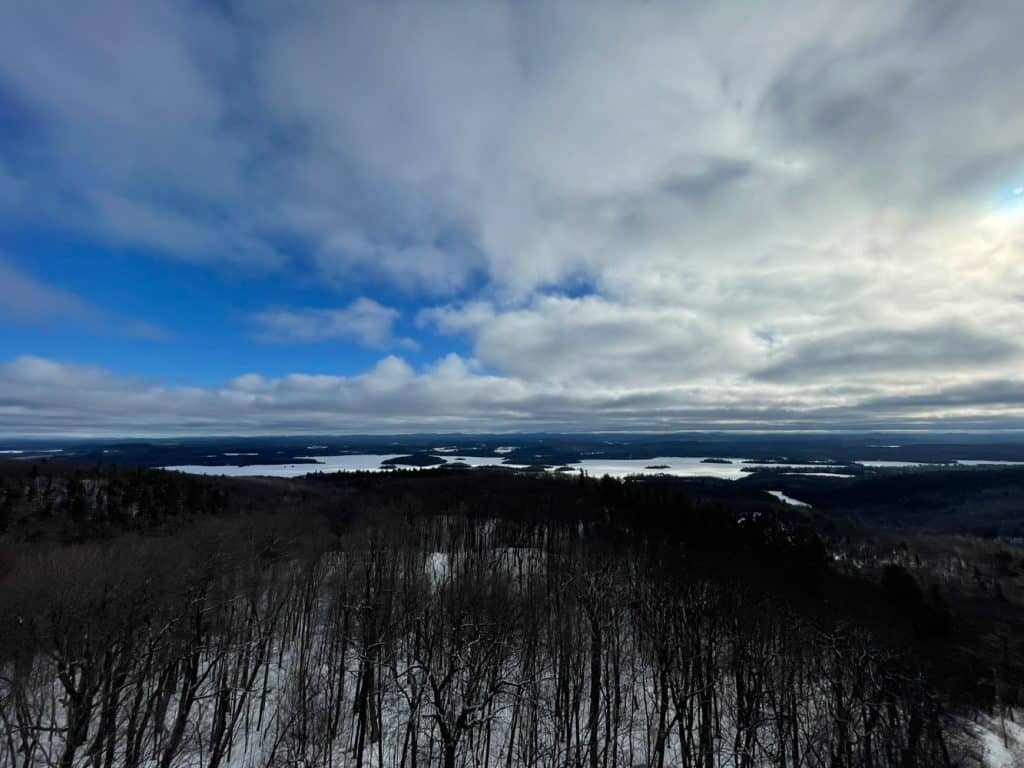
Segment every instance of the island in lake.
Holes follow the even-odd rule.
[[[401,456],[385,460],[381,462],[381,466],[394,466],[425,467],[442,465],[447,463],[445,459],[439,457],[431,454],[419,453]]]

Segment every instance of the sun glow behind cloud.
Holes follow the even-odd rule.
[[[1017,238],[1024,234],[1024,186],[1013,186],[1008,190],[1002,192],[994,203],[982,218],[982,226],[995,235],[1004,237],[1008,239]]]

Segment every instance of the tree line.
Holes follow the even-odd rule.
[[[940,666],[950,664],[950,618],[898,567],[870,580],[836,572],[816,534],[766,513],[740,516],[655,486],[565,478],[519,478],[503,473],[408,475],[385,478],[325,476],[308,480],[309,492],[275,497],[269,509],[242,514],[197,515],[189,524],[58,546],[5,550],[0,568],[0,766],[205,766],[578,766],[582,768],[764,766],[948,766],[968,764],[972,747],[955,704],[988,706],[994,694],[985,687],[943,688]],[[305,509],[302,499],[316,499],[325,516]]]

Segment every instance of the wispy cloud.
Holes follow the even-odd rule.
[[[920,376],[937,371],[964,373],[990,369],[1021,357],[1022,351],[1016,339],[995,337],[965,323],[945,323],[919,328],[898,330],[883,328],[867,328],[826,335],[816,334],[806,343],[794,342],[777,361],[754,373],[755,377],[767,380],[795,382],[831,378],[870,380],[887,374],[901,377]]]
[[[312,308],[267,310],[253,315],[252,320],[257,327],[255,338],[266,343],[310,343],[337,340],[352,341],[364,346],[379,349],[397,347],[415,348],[415,342],[407,338],[399,338],[394,335],[394,326],[400,315],[399,311],[364,297],[357,299],[346,307],[339,309]]]
[[[56,321],[89,318],[97,311],[86,302],[70,292],[46,285],[0,260],[0,314],[8,321],[27,324],[42,324]]]
[[[171,338],[173,334],[159,325],[136,319],[121,316],[98,307],[74,293],[46,284],[0,260],[0,320],[18,325],[59,327],[63,326],[101,335],[126,336],[159,340]]]

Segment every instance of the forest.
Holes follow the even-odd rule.
[[[296,480],[212,478],[114,466],[12,461],[0,465],[0,766],[129,767],[418,766],[654,767],[979,766],[983,751],[973,724],[982,718],[1013,731],[1024,691],[1024,623],[1018,594],[1006,588],[1001,600],[947,577],[919,539],[897,543],[876,532],[832,528],[769,499],[733,507],[688,485],[486,470],[318,474]],[[1012,582],[1024,567],[1019,549],[984,550]]]

